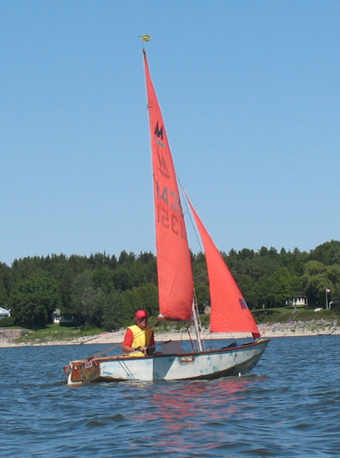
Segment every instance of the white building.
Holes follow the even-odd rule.
[[[9,317],[10,317],[10,311],[7,310],[1,307],[0,308],[0,321],[2,318]]]
[[[52,314],[52,320],[54,324],[60,324],[61,317],[60,310],[61,309],[55,309]]]
[[[299,297],[293,298],[293,306],[303,306],[308,305],[308,298],[304,296],[305,297]]]

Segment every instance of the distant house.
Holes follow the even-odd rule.
[[[54,324],[58,324],[62,326],[76,326],[82,324],[80,318],[78,314],[66,313],[61,313],[60,309],[55,309],[52,314],[52,321]]]
[[[61,316],[60,309],[55,309],[52,314],[52,322],[55,324],[60,324]]]
[[[301,306],[305,306],[309,304],[308,299],[306,296],[302,295],[298,297],[295,297],[291,300],[290,301],[286,301],[286,306],[292,306],[296,307]]]
[[[302,297],[297,297],[293,298],[292,302],[293,302],[292,306],[303,306],[308,305],[308,298],[304,296],[300,296]]]
[[[7,310],[1,307],[0,308],[0,321],[3,318],[10,317],[10,311]]]

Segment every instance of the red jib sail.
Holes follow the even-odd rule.
[[[208,272],[211,302],[210,330],[213,332],[247,332],[252,333],[254,339],[260,337],[260,333],[258,329],[255,321],[232,275],[215,245],[186,195],[204,246]]]
[[[157,259],[159,298],[160,315],[165,319],[190,320],[192,313],[193,287],[193,278],[191,260],[183,214],[175,171],[172,157],[160,108],[150,75],[146,54],[143,49],[148,103],[151,143],[154,189],[154,195]]]

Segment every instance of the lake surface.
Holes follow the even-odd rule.
[[[90,355],[106,347],[101,345],[9,348],[0,348],[1,377],[0,392],[0,457],[94,458],[129,457],[290,457],[340,457],[340,336],[319,336],[315,337],[277,338],[271,340],[260,362],[249,376],[226,378],[213,381],[140,383],[126,382],[69,387],[65,383],[63,368],[70,360]]]

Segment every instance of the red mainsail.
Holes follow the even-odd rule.
[[[215,245],[196,212],[188,198],[187,199],[193,215],[204,246],[208,272],[211,302],[210,330],[213,332],[225,332],[238,333],[247,332],[252,333],[254,339],[260,337],[260,333],[258,329],[255,321],[232,275]]]
[[[186,230],[173,161],[160,108],[150,75],[146,54],[143,49],[148,103],[151,143],[154,190],[155,219],[159,299],[160,315],[169,320],[191,320],[192,306],[194,288],[190,254]]]

